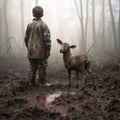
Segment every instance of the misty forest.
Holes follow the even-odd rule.
[[[0,70],[0,120],[118,120],[120,117],[120,51],[120,0],[0,0]],[[27,26],[33,19],[32,11],[33,7],[38,5],[42,6],[44,11],[44,15],[42,19],[48,26],[50,30],[51,36],[51,47],[50,56],[48,59],[47,74],[46,76],[47,82],[46,86],[42,86],[38,84],[34,86],[29,86],[28,81],[28,72],[30,68],[29,66],[28,53],[24,40]],[[86,75],[80,72],[79,79],[75,77],[78,75],[76,70],[71,72],[71,80],[69,75],[63,59],[64,59],[63,54],[60,53],[61,44],[58,44],[57,39],[59,39],[64,43],[69,43],[70,45],[74,45],[78,46],[74,49],[70,49],[73,56],[74,55],[85,55],[89,58],[90,64],[91,74]],[[39,81],[39,76],[37,71],[35,80],[37,84]],[[72,84],[71,86],[68,85],[70,80]]]

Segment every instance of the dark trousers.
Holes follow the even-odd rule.
[[[30,65],[30,69],[28,77],[29,81],[29,83],[30,85],[35,84],[35,80],[36,72],[38,69],[39,81],[41,84],[45,84],[46,82],[46,73],[47,61],[39,59],[29,59]]]

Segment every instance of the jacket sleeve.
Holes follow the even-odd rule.
[[[25,42],[26,47],[28,47],[28,43],[30,35],[30,31],[29,24],[28,24],[25,34],[24,42]]]
[[[46,51],[49,52],[51,47],[51,41],[50,37],[51,37],[50,31],[47,25],[45,24],[44,23],[43,32],[43,38],[45,43]]]

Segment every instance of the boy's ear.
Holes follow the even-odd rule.
[[[59,39],[57,39],[57,41],[61,46],[63,42]]]
[[[76,45],[72,45],[69,47],[73,49],[77,47]]]

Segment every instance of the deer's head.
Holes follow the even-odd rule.
[[[64,43],[59,39],[57,39],[57,41],[61,46],[60,53],[65,53],[70,50],[71,47],[73,49],[76,48],[76,45],[71,45],[68,43]]]

